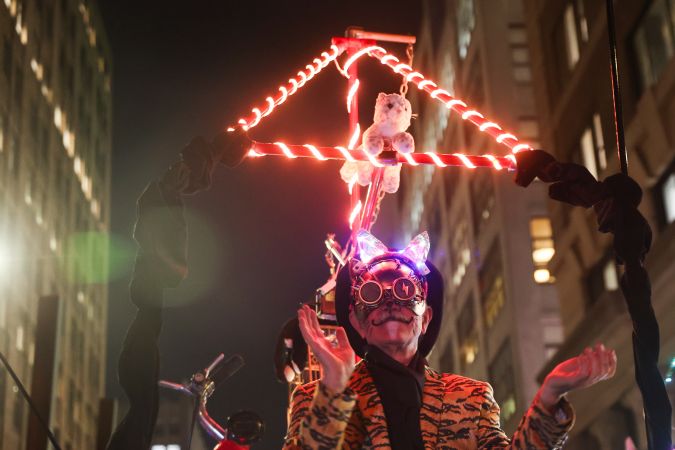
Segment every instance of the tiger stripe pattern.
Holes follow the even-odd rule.
[[[420,427],[425,449],[462,450],[491,449],[561,449],[574,422],[574,411],[566,399],[562,399],[556,412],[552,413],[542,406],[536,398],[522,419],[511,440],[500,427],[500,409],[493,397],[492,387],[487,383],[456,375],[439,373],[427,367],[420,416]],[[363,360],[357,365],[345,392],[335,394],[318,381],[298,386],[292,396],[284,450],[373,449],[390,449],[390,444],[384,410],[374,382]]]

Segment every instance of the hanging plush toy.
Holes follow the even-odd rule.
[[[410,102],[401,95],[380,93],[377,98],[374,114],[374,122],[362,135],[362,149],[371,155],[376,156],[386,149],[391,149],[401,153],[414,153],[414,140],[411,134],[405,132],[410,125],[412,115]],[[374,168],[370,162],[345,162],[340,171],[342,179],[347,183],[351,182],[357,175],[357,182],[364,187],[371,182],[372,173]],[[399,187],[401,163],[384,168],[383,188],[386,193],[395,193]]]

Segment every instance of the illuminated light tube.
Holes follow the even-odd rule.
[[[482,155],[485,157],[491,161],[492,161],[494,168],[499,171],[503,169],[503,167],[497,159],[492,155]]]
[[[359,79],[357,78],[354,82],[349,90],[347,98],[347,109],[348,113],[351,113],[351,106],[355,95],[359,87],[360,83]]]
[[[302,145],[307,148],[311,151],[315,158],[321,161],[323,161],[327,160],[327,158],[323,156],[324,155],[320,152],[318,150],[315,146],[308,144]]]
[[[357,122],[353,135],[350,139],[348,147],[349,150],[353,150],[358,142],[358,139],[360,135],[360,126]]]
[[[406,76],[406,80],[415,83],[420,90],[424,90],[434,98],[443,103],[449,109],[453,109],[478,127],[485,126],[481,131],[485,132],[494,138],[497,142],[506,146],[513,150],[518,144],[518,139],[514,135],[507,133],[498,134],[502,129],[498,124],[490,121],[477,111],[473,110],[465,111],[468,107],[466,103],[447,94],[447,98],[443,98],[445,95],[438,91],[438,86],[432,81],[427,79],[419,72],[413,71]],[[397,73],[400,69],[398,65],[398,59],[388,53],[382,49],[367,53],[371,56],[377,59],[383,64],[387,65],[393,71]],[[518,147],[518,152],[526,148],[531,150],[531,147]],[[495,125],[486,125],[486,123],[490,123]],[[461,105],[461,109],[457,108]]]
[[[347,72],[350,66],[357,60],[362,56],[369,53],[374,50],[379,50],[385,53],[387,52],[384,49],[378,46],[369,46],[359,50],[349,57],[349,58],[345,63],[343,67],[344,72]]]
[[[349,220],[350,229],[352,228],[353,224],[354,221],[360,212],[362,208],[362,202],[359,200],[352,211],[350,215]]]
[[[262,115],[261,111],[257,108],[253,108],[252,111],[255,115],[255,118],[253,122],[247,125],[250,127],[253,127],[257,125],[260,121],[262,117]]]
[[[505,141],[503,140],[510,139],[516,141],[517,141],[517,139],[513,134],[507,133],[501,133],[496,139],[496,140],[498,143],[502,143]]]
[[[405,76],[406,80],[407,81],[409,82],[416,78],[424,79],[424,76],[420,73],[414,71]]]
[[[299,87],[303,87],[307,81],[308,80],[307,75],[303,72],[305,71],[300,71],[296,74],[301,77],[301,81],[299,83]]]
[[[474,110],[469,110],[462,114],[462,119],[466,120],[471,118],[474,117],[480,117],[478,118],[484,119],[484,116],[480,113]]]
[[[340,152],[343,158],[341,159],[344,159],[350,162],[353,162],[357,160],[352,156],[350,151],[340,146],[336,146],[338,147],[333,147]]]
[[[493,129],[500,130],[501,132],[501,127],[497,124],[493,122],[486,122],[479,126],[480,131],[485,131],[489,129]]]
[[[483,167],[497,169],[496,161],[504,169],[513,170],[517,167],[515,157],[511,154],[504,156],[482,155],[467,155],[459,153],[447,154],[431,152],[424,153],[397,154],[397,162],[414,166],[423,165],[434,165],[441,168],[451,166],[462,166],[470,168]],[[267,155],[274,156],[284,156],[290,158],[305,158],[322,159],[317,156],[317,151],[324,159],[356,161],[371,161],[372,156],[359,149],[350,151],[344,147],[320,147],[279,143],[262,143],[254,141],[248,155],[255,156]]]
[[[382,58],[382,63],[385,64],[389,63],[390,62],[398,64],[400,60],[396,57],[388,54]]]
[[[438,96],[442,94],[447,96],[450,97],[452,96],[445,90],[440,88],[435,90],[430,94],[431,98],[438,99]]]
[[[363,152],[368,159],[370,163],[374,166],[379,168],[382,167],[386,167],[381,163],[373,156],[369,153],[367,152]]]
[[[250,148],[247,154],[250,157],[260,157],[265,156],[264,154],[256,152],[253,148]]]
[[[531,145],[522,143],[517,145],[512,148],[512,151],[514,154],[525,150],[531,150]]]
[[[404,153],[403,156],[408,164],[415,166],[419,165],[419,163],[415,161],[411,155],[411,154]]]
[[[277,99],[276,104],[278,105],[286,101],[286,100],[288,96],[288,90],[283,86],[282,86],[278,89],[281,93],[281,95],[279,99]]]
[[[293,95],[298,89],[300,87],[298,81],[293,78],[292,78],[288,80],[289,82],[292,86],[292,89],[289,93],[288,91],[288,95]]]
[[[426,79],[425,79],[420,82],[417,85],[420,90],[424,90],[426,88],[424,87],[430,86],[435,89],[437,88],[437,86],[433,81]]]
[[[266,99],[266,100],[268,104],[268,108],[263,112],[262,116],[265,117],[270,114],[275,107],[275,103],[273,98],[269,96]]]
[[[286,157],[293,159],[298,157],[292,152],[291,151],[286,144],[279,142],[275,142],[274,145],[277,145],[283,152]]]
[[[460,106],[465,109],[468,105],[464,102],[458,99],[452,99],[445,103],[445,104],[448,109],[452,109],[456,107],[456,106]]]
[[[475,166],[470,159],[465,155],[457,153],[453,154],[458,157],[466,167],[472,169],[476,168],[476,164]]]
[[[408,72],[412,71],[412,66],[411,68],[408,64],[402,63],[400,63],[396,65],[393,70],[395,72],[400,74],[403,69],[406,69],[407,73]]]
[[[356,183],[358,179],[358,173],[355,173],[354,175],[348,184],[348,193],[351,195],[353,191],[354,186]]]
[[[307,65],[306,67],[309,72],[309,76],[303,71],[299,71],[296,77],[289,79],[286,86],[279,87],[279,93],[277,98],[271,98],[275,105],[278,106],[286,101],[288,97],[296,93],[299,88],[303,86],[307,81],[313,77],[338,57],[343,50],[333,43],[330,48],[330,52],[325,51],[321,53],[321,58],[314,58],[313,61],[316,65]],[[261,108],[252,108],[254,115],[247,118],[240,118],[237,123],[245,130],[254,127],[260,122],[260,118],[256,115],[255,110],[261,111]],[[266,117],[273,110],[269,106],[269,100],[266,99],[265,114],[260,116]]]
[[[427,156],[428,154],[434,162],[438,167],[447,167],[447,165],[441,161],[437,154],[436,154],[432,152],[426,152]]]

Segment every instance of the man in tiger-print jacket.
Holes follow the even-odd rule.
[[[511,439],[500,428],[498,407],[489,384],[453,374],[438,373],[427,366],[425,358],[436,340],[442,315],[443,294],[440,273],[426,260],[429,244],[427,233],[418,236],[401,252],[392,252],[369,233],[361,231],[357,238],[359,254],[338,276],[335,295],[339,327],[333,340],[324,336],[314,311],[305,305],[298,312],[299,324],[304,338],[321,365],[323,375],[321,381],[299,386],[293,394],[284,449],[365,449],[381,448],[404,449],[556,449],[562,446],[574,421],[574,412],[563,394],[613,376],[616,364],[616,354],[600,345],[558,365],[547,377]],[[355,351],[363,360],[355,364]]]

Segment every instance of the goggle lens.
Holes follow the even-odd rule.
[[[378,302],[381,298],[383,293],[382,288],[380,284],[374,281],[367,281],[362,284],[359,290],[359,295],[362,301],[367,304],[373,304]]]
[[[393,290],[394,296],[400,300],[408,301],[414,299],[416,292],[416,288],[412,280],[408,278],[399,278],[394,282],[393,286]]]

